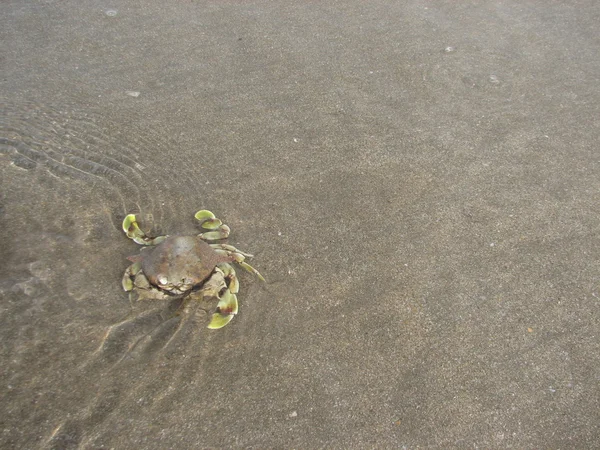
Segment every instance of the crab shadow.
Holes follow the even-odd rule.
[[[208,322],[210,306],[210,301],[203,298],[198,294],[189,295],[164,301],[137,300],[132,292],[130,296],[132,311],[121,321],[110,326],[107,330],[95,354],[104,364],[115,365],[138,360],[148,360],[160,354],[169,355],[185,349],[194,335],[204,328]],[[154,304],[147,310],[149,303]]]
[[[77,403],[80,407],[72,410],[69,417],[58,419],[53,432],[45,441],[45,448],[55,449],[78,448],[105,448],[101,442],[95,442],[96,437],[93,430],[102,430],[106,423],[112,420],[123,421],[114,418],[125,412],[138,411],[139,399],[151,392],[153,397],[159,398],[165,394],[165,388],[180,369],[182,357],[192,352],[191,348],[196,347],[199,339],[204,341],[209,332],[204,335],[208,321],[208,308],[211,304],[210,300],[191,295],[160,301],[131,299],[131,311],[124,319],[108,327],[96,350],[80,368],[76,384],[88,384],[90,390],[79,397]]]

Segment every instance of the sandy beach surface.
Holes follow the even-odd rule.
[[[180,1],[12,0],[0,4],[0,231],[0,449],[370,448],[439,448],[592,449],[600,444],[600,4],[596,1],[295,1]],[[210,208],[231,227],[230,243],[255,255],[251,263],[266,277],[266,284],[240,269],[239,314],[223,330],[209,330],[205,305],[192,302],[186,314],[178,314],[179,300],[132,302],[121,288],[121,276],[139,247],[121,232],[121,222],[127,213],[136,213],[144,229],[155,234],[197,234],[194,212]]]

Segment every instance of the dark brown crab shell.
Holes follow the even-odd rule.
[[[129,259],[141,261],[141,270],[148,280],[150,284],[173,294],[184,294],[205,282],[210,277],[218,263],[231,262],[235,259],[231,256],[219,254],[208,244],[197,236],[172,236],[167,238],[154,248],[144,251],[140,255]]]

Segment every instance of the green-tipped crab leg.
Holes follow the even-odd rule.
[[[242,261],[243,262],[238,262],[239,265],[247,271],[257,276],[261,281],[266,282],[265,278],[253,267],[247,263]]]
[[[222,221],[217,218],[213,218],[215,219],[210,219],[201,224],[201,227],[207,230],[211,231],[216,230],[223,225]]]
[[[223,315],[217,312],[215,312],[212,316],[211,320],[208,326],[209,329],[219,329],[223,327],[229,323],[232,319],[234,315]]]
[[[209,210],[201,210],[196,213],[194,217],[201,222],[201,227],[204,229],[209,231],[198,235],[201,239],[210,241],[224,239],[228,237],[230,233],[230,228],[219,219]]]
[[[226,289],[223,294],[218,303],[216,312],[212,316],[212,318],[208,326],[209,329],[217,329],[221,328],[231,321],[233,317],[238,311],[238,303],[236,295],[228,289]]]
[[[141,262],[137,262],[129,266],[126,270],[123,276],[122,281],[122,286],[125,291],[128,292],[132,291],[134,287],[134,282],[133,280],[137,274],[141,269]]]
[[[153,238],[146,235],[140,228],[137,222],[135,214],[128,214],[124,219],[122,224],[122,228],[126,235],[135,242],[141,245],[156,245],[163,241],[167,236],[161,236]]]
[[[205,210],[200,210],[194,216],[197,220],[201,222],[201,227],[207,230],[216,230],[222,225],[222,221],[217,218],[211,211]]]
[[[202,233],[197,236],[202,239],[211,241],[216,240],[225,239],[229,236],[230,232],[230,228],[226,225],[222,223],[216,230]]]
[[[266,282],[263,276],[253,267],[249,264],[245,262],[245,256],[238,252],[233,252],[226,250],[218,249],[214,249],[217,253],[230,256],[234,258],[235,262],[239,264],[243,268],[249,272],[257,276],[261,281]]]
[[[219,263],[218,267],[222,272],[225,278],[225,279],[229,280],[228,289],[231,293],[236,294],[239,292],[239,281],[236,275],[234,268],[228,263]]]
[[[141,238],[145,237],[145,233],[140,229],[138,224],[136,220],[136,216],[133,214],[128,214],[124,219],[122,224],[122,228],[128,238],[135,240],[137,238]]]
[[[212,276],[206,281],[202,287],[202,292],[204,296],[214,298],[219,298],[219,292],[220,292],[227,288],[227,284],[225,282],[225,276],[220,267],[216,267]]]
[[[209,219],[214,219],[217,217],[211,211],[207,210],[201,210],[197,212],[196,212],[194,216],[196,219],[202,222]]]
[[[216,244],[208,244],[215,249],[225,250],[226,251],[243,255],[244,257],[248,257],[252,258],[254,255],[244,252],[231,245],[227,244],[218,243]]]

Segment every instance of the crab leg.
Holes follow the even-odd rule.
[[[210,277],[204,284],[201,289],[202,294],[206,297],[219,298],[219,293],[223,291],[227,286],[225,280],[225,276],[222,270],[218,267],[216,267],[213,274]]]
[[[215,312],[212,316],[211,320],[207,328],[212,329],[219,329],[223,327],[229,323],[232,319],[234,315],[225,315],[218,313],[220,312]]]
[[[202,233],[198,235],[201,239],[211,241],[225,239],[229,236],[230,232],[230,228],[225,224],[221,224],[218,228],[213,231]]]
[[[245,262],[241,261],[243,262],[238,262],[239,265],[247,271],[257,276],[261,281],[266,282],[265,278],[253,267],[249,264]]]
[[[213,313],[212,318],[208,326],[211,329],[217,329],[221,328],[231,321],[233,317],[238,311],[238,303],[236,294],[239,290],[239,283],[236,276],[234,268],[229,263],[220,263],[217,268],[224,278],[229,281],[225,290],[219,300],[215,313]]]
[[[219,219],[209,210],[199,210],[194,217],[200,222],[203,229],[207,230],[209,231],[198,235],[202,240],[218,240],[227,238],[230,233],[230,228]]]
[[[142,263],[138,262],[131,265],[126,269],[122,279],[122,286],[125,291],[128,292],[132,291],[134,287],[134,282],[133,280],[137,274],[141,269],[141,264]]]
[[[207,210],[200,210],[196,212],[194,216],[198,221],[203,222],[207,220],[215,219],[217,217],[211,211]]]
[[[249,264],[245,262],[245,258],[244,254],[238,251],[231,251],[218,248],[215,248],[215,251],[220,254],[230,256],[234,258],[235,262],[239,264],[243,268],[247,271],[255,275],[262,281],[266,281],[262,275],[253,267]]]
[[[230,252],[234,252],[243,255],[244,257],[248,257],[252,258],[254,255],[244,252],[229,244],[218,243],[216,244],[208,244],[215,249],[219,249],[224,250]]]
[[[222,225],[222,221],[217,218],[211,211],[205,210],[201,210],[196,213],[194,217],[201,222],[201,227],[207,230],[214,230],[218,228]]]
[[[122,224],[122,228],[126,235],[135,242],[141,245],[156,245],[163,241],[168,236],[160,236],[153,238],[146,235],[140,228],[137,222],[135,214],[128,214],[124,219]]]
[[[206,282],[205,293],[216,293],[218,298],[218,288],[224,284],[227,288],[219,299],[216,312],[212,316],[208,328],[214,329],[221,328],[229,323],[238,310],[237,292],[241,288],[234,269],[229,263],[222,263],[217,265],[214,276]],[[216,241],[227,238],[231,230],[210,211],[204,209],[197,212],[194,216],[200,222],[200,226],[207,231],[198,235],[199,238],[208,241]],[[254,274],[263,281],[266,281],[257,270],[245,261],[246,258],[252,258],[251,254],[245,253],[231,245],[218,243],[220,244],[209,244],[217,253],[230,257],[247,271]]]
[[[218,302],[216,312],[212,316],[211,320],[208,326],[209,329],[217,329],[221,328],[231,321],[233,317],[238,311],[238,303],[236,295],[232,293],[229,289],[226,289]]]
[[[223,274],[225,279],[228,280],[227,286],[229,290],[232,294],[237,294],[239,291],[239,282],[234,269],[229,263],[220,263],[216,268],[221,270]]]

